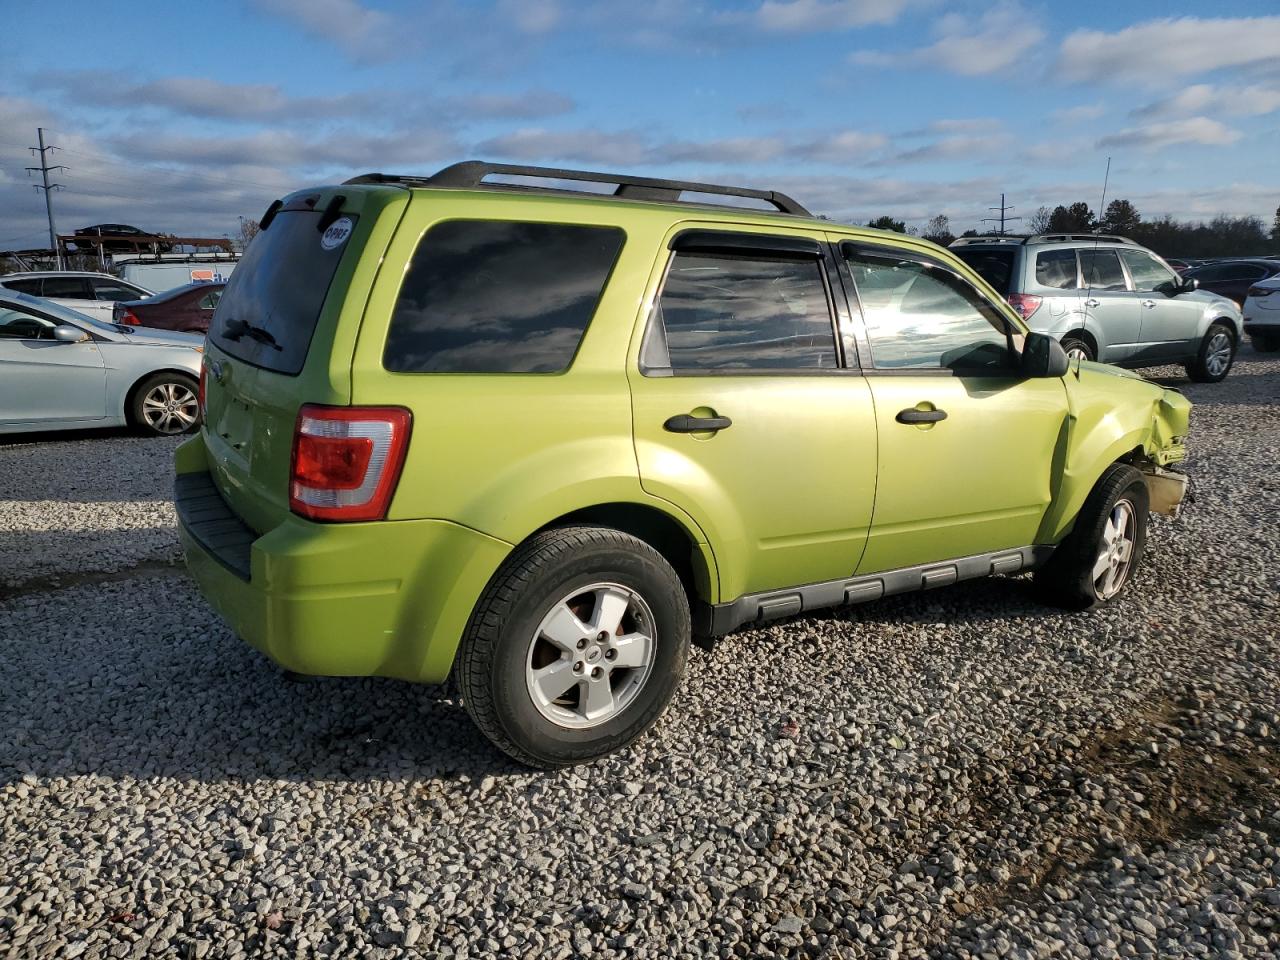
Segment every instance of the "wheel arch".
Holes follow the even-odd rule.
[[[718,573],[714,555],[709,544],[692,523],[652,504],[629,501],[614,501],[594,504],[555,517],[529,533],[527,539],[546,529],[573,524],[581,524],[613,528],[636,537],[655,549],[671,564],[686,587],[691,604],[699,601],[713,603],[718,600]]]

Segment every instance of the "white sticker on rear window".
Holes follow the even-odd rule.
[[[349,217],[341,217],[326,229],[322,235],[321,244],[324,250],[332,250],[339,246],[347,240],[353,229],[353,223]]]

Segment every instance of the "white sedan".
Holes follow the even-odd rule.
[[[148,434],[172,435],[190,431],[199,424],[198,386],[204,337],[184,333],[136,328],[100,321],[49,301],[0,288],[0,434],[51,430],[130,425]]]
[[[1280,350],[1280,275],[1259,282],[1249,288],[1243,307],[1244,334],[1250,338],[1255,350],[1266,353]]]

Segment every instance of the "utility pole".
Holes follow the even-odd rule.
[[[64,262],[57,235],[51,197],[52,191],[61,188],[60,184],[50,183],[49,176],[51,171],[68,169],[64,166],[47,164],[47,153],[58,148],[45,145],[43,128],[38,128],[38,138],[39,146],[29,148],[34,154],[38,152],[41,166],[26,167],[28,172],[41,171],[44,185],[32,185],[38,190],[44,190],[51,247],[54,253],[58,269],[64,269]]]
[[[998,231],[999,235],[1004,235],[1006,231],[1005,228],[1006,221],[1021,220],[1020,216],[1015,217],[1006,215],[1007,211],[1012,211],[1015,207],[1006,205],[1005,200],[1005,194],[1002,192],[999,207],[994,206],[987,209],[994,211],[999,210],[1000,217],[983,218],[981,222],[999,222],[1000,226]]]

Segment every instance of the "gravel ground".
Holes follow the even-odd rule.
[[[1153,521],[1146,566],[1123,600],[1102,612],[1068,616],[1036,606],[1024,577],[985,581],[743,631],[692,657],[689,679],[663,723],[631,752],[553,775],[517,770],[493,752],[441,691],[374,679],[291,683],[215,621],[178,566],[168,498],[170,441],[97,438],[0,446],[0,942],[16,957],[276,956],[760,957],[1271,957],[1280,952],[1280,625],[1276,562],[1280,554],[1280,362],[1245,351],[1225,384],[1200,387],[1168,374],[1195,402],[1191,467],[1198,499],[1178,522]]]

